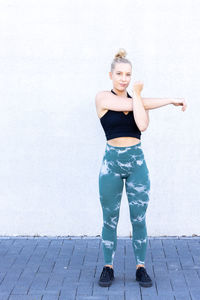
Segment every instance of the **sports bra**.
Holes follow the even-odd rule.
[[[109,110],[100,118],[100,122],[102,126],[107,140],[108,140],[119,137],[135,137],[139,139],[140,139],[141,135],[141,132],[137,126],[134,119],[133,112],[134,111],[129,111],[128,114],[124,114],[124,112],[122,111],[117,111]],[[127,94],[128,98],[132,98],[129,94],[127,91]],[[113,90],[110,91],[114,94],[117,95]]]

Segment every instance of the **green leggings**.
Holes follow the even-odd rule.
[[[132,244],[136,262],[136,264],[145,264],[145,259],[147,244],[147,233],[145,216],[149,200],[150,185],[149,172],[145,160],[144,154],[141,145],[141,141],[137,144],[132,146],[122,147],[115,147],[106,143],[106,147],[99,174],[99,193],[103,216],[102,239],[102,245],[105,264],[113,265],[113,261],[117,244],[117,227],[119,216],[120,206],[124,182],[124,178],[125,180],[126,194],[128,199],[130,216],[130,220],[132,225]]]

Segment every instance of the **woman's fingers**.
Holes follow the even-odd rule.
[[[182,110],[185,111],[187,106],[186,101],[184,99],[183,104]]]
[[[133,84],[133,88],[134,92],[139,93],[142,91],[143,87],[143,82],[142,81],[138,81]]]
[[[187,107],[187,104],[184,98],[176,98],[174,102],[172,103],[176,106],[182,106],[182,111],[185,111]]]

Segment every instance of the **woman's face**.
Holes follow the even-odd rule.
[[[132,68],[130,64],[128,63],[118,63],[115,66],[115,70],[114,68],[113,73],[111,72],[109,72],[110,79],[113,81],[113,87],[121,91],[126,90],[131,80]]]

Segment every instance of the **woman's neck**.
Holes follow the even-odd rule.
[[[114,88],[111,89],[118,95],[122,97],[127,97],[127,91],[126,90],[122,91],[120,91]]]

